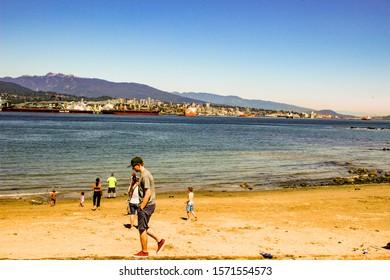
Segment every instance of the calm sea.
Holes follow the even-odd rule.
[[[106,189],[106,180],[113,171],[119,182],[118,192],[122,194],[126,191],[131,173],[129,162],[134,155],[144,157],[146,167],[153,174],[159,192],[180,191],[192,186],[196,189],[221,190],[232,191],[241,190],[240,184],[247,183],[255,190],[278,188],[290,185],[297,181],[319,181],[341,176],[348,176],[348,170],[351,166],[386,170],[390,170],[390,152],[382,149],[390,147],[390,121],[316,120],[304,119],[218,117],[196,117],[160,116],[150,117],[103,115],[8,113],[2,112],[0,116],[0,195],[42,194],[54,188],[62,194],[89,191],[96,177],[101,178]]]

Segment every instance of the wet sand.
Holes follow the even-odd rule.
[[[390,260],[390,250],[381,248],[390,242],[390,184],[374,185],[322,187],[255,192],[249,190],[240,192],[200,192],[195,189],[195,210],[199,221],[186,220],[185,204],[186,192],[157,194],[157,207],[150,224],[168,243],[157,256],[155,252],[157,246],[154,240],[149,238],[149,259],[263,259],[260,253],[269,253],[277,260],[285,259],[318,260]],[[119,259],[132,259],[132,254],[140,251],[140,246],[138,230],[134,228],[128,229],[124,225],[129,223],[129,217],[126,213],[126,197],[122,192],[114,199],[102,198],[101,210],[92,211],[91,193],[87,193],[85,207],[79,207],[78,199],[58,199],[56,206],[51,207],[47,201],[42,204],[31,204],[32,197],[0,199],[1,236],[0,251],[0,259],[27,260],[100,259],[104,260]]]

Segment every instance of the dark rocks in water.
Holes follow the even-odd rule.
[[[384,127],[366,126],[368,127],[357,127],[351,126],[350,129],[363,130],[385,130],[390,129],[390,128]]]
[[[362,168],[354,169],[356,168],[352,168],[348,170],[349,173],[354,174],[366,174],[370,171],[366,168]]]
[[[335,161],[331,160],[333,161],[324,161],[324,164],[328,165],[339,166],[351,166],[352,164],[351,162],[347,162]]]
[[[390,174],[389,172],[385,172],[382,170],[370,170],[366,168],[360,168],[356,169],[352,168],[348,171],[351,174],[355,174],[359,175],[357,177],[347,178],[335,178],[332,182],[336,185],[353,184],[360,184],[381,183],[389,183],[390,181]]]
[[[294,188],[316,186],[344,185],[368,184],[381,183],[390,183],[390,171],[384,171],[380,169],[377,170],[365,168],[350,168],[347,173],[353,174],[353,176],[332,178],[324,179],[314,179],[310,180],[306,179],[302,180],[293,180],[281,183],[279,187],[286,188]]]
[[[354,184],[354,179],[352,178],[335,178],[333,181],[334,185],[341,185],[350,184]]]
[[[241,186],[239,187],[243,187],[242,188],[251,190],[254,188],[252,187],[247,183],[243,183],[239,185]]]

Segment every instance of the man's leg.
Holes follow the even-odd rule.
[[[148,237],[147,230],[139,230],[140,235],[141,247],[142,251],[146,253],[147,251],[148,253]]]
[[[157,244],[157,248],[156,253],[159,253],[163,248],[165,244],[165,240],[161,238],[157,235],[153,229],[149,228],[147,230],[147,234],[156,240]]]

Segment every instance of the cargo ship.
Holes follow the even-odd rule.
[[[3,107],[2,110],[4,112],[22,112],[41,113],[66,113],[85,114],[91,114],[94,112],[92,111],[86,110],[68,109],[56,108],[36,107]]]

